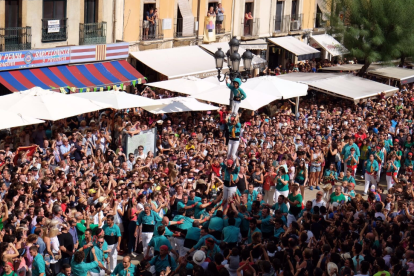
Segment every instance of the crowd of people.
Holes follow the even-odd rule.
[[[43,276],[154,275],[232,276],[236,275],[331,276],[373,275],[378,276],[405,276],[414,271],[413,188],[414,143],[412,130],[413,120],[414,93],[411,87],[403,87],[400,91],[387,98],[382,95],[358,104],[311,92],[301,102],[296,115],[294,103],[287,101],[277,101],[255,112],[222,106],[218,112],[197,112],[154,115],[139,108],[124,111],[106,110],[39,125],[12,129],[0,141],[0,255],[2,276]],[[155,152],[139,146],[136,153],[126,151],[127,138],[156,127],[158,136]],[[229,84],[236,102],[245,98],[238,81]],[[173,97],[175,93],[139,89],[144,96]],[[363,185],[363,193],[355,191],[356,185]]]

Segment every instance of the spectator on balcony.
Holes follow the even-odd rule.
[[[154,9],[151,7],[149,11],[146,11],[145,15],[144,26],[144,35],[143,40],[148,40],[152,33],[153,35],[154,25]]]
[[[209,11],[208,9],[207,16],[217,17],[216,16],[216,12],[214,11],[214,7],[212,6],[210,6]]]
[[[223,8],[221,3],[219,3],[217,7],[215,12],[217,16],[216,19],[216,29],[217,29],[220,34],[222,29],[224,18],[224,12],[225,12],[224,8]]]
[[[251,30],[252,22],[253,19],[252,12],[250,11],[245,14],[245,18],[244,33],[246,35],[250,35],[252,34]]]

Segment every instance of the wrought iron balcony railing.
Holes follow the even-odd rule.
[[[31,27],[28,26],[24,27],[14,27],[0,28],[0,51],[15,51],[26,50],[31,49]]]
[[[258,18],[253,18],[255,19],[244,20],[242,24],[242,36],[246,37],[251,36],[258,36],[260,23],[260,19]]]
[[[106,43],[106,41],[107,23],[105,22],[100,22],[96,23],[80,23],[79,30],[80,39],[79,42],[80,45],[104,44]]]
[[[146,20],[142,21],[141,27],[140,30],[140,39],[141,41],[152,40],[162,40],[164,37],[164,33],[162,27],[162,19],[159,19],[152,22]]]

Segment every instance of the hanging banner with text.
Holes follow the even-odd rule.
[[[48,33],[56,33],[60,31],[60,20],[48,20]]]
[[[112,44],[88,45],[65,47],[60,47],[47,49],[29,50],[20,51],[0,52],[0,71],[19,69],[42,67],[74,63],[91,62],[121,59],[127,59],[129,52],[129,43],[114,43]],[[61,28],[55,24],[48,24],[48,32],[54,32],[54,28]],[[57,20],[49,20],[53,22]]]

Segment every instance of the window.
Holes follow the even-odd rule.
[[[65,19],[66,17],[66,0],[43,0],[43,18],[48,18]]]
[[[66,8],[67,0],[43,0],[42,38],[42,42],[57,41],[63,41],[67,40],[67,29]]]
[[[245,3],[245,12],[246,14],[251,12],[252,16],[253,14],[253,2],[247,2],[249,3]]]
[[[6,28],[19,27],[21,26],[21,18],[19,18],[20,11],[21,5],[21,0],[6,0],[5,6],[5,10],[7,11],[5,14],[5,26]]]
[[[282,20],[283,16],[283,3],[282,1],[278,1],[276,5],[276,10],[275,27],[275,31],[281,31],[283,28],[283,24]]]
[[[84,20],[84,23],[96,23],[98,20],[98,0],[85,0]]]
[[[218,5],[219,2],[217,1],[210,1],[208,4],[208,11],[210,8],[211,7],[215,8],[213,9],[215,10]]]
[[[296,0],[292,0],[292,3],[291,16],[293,20],[296,20],[298,8],[298,1]]]

